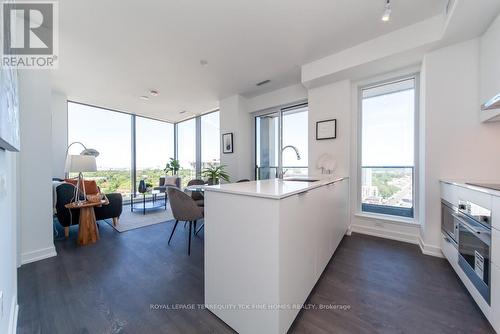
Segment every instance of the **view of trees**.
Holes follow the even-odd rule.
[[[394,179],[402,178],[404,175],[400,172],[385,172],[380,173],[373,173],[373,186],[376,186],[378,188],[380,196],[384,199],[388,199],[400,190],[400,188],[394,185],[393,182]]]
[[[107,193],[121,193],[124,199],[129,199],[132,191],[131,170],[101,170],[101,171],[85,173],[85,178],[95,180],[102,192]],[[154,187],[159,185],[159,178],[166,175],[165,174],[164,170],[150,168],[150,169],[137,170],[137,186],[140,180],[145,180],[147,184],[151,184]],[[181,168],[178,173],[178,174],[182,181],[184,187],[188,181],[194,178],[193,174],[195,170]],[[71,177],[76,177],[77,175],[72,174]]]

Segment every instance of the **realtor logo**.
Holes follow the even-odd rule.
[[[2,67],[8,67],[22,69],[44,69],[57,67],[58,35],[58,2],[27,2],[17,1],[4,3],[2,5],[3,46]]]

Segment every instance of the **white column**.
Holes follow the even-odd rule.
[[[52,172],[52,129],[50,73],[44,70],[20,70],[19,75],[20,117],[21,125],[21,150],[19,158],[20,188],[21,249],[21,260],[23,264],[50,257],[56,255],[53,239],[52,204],[52,188],[51,184]]]

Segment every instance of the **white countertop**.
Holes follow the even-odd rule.
[[[210,186],[204,188],[206,192],[210,191],[227,193],[241,195],[274,199],[282,199],[297,194],[305,192],[326,185],[338,182],[348,178],[346,177],[323,177],[302,177],[299,179],[308,179],[317,180],[319,181],[312,182],[294,181],[289,179],[298,179],[293,177],[283,180],[275,179],[235,183]]]
[[[493,196],[500,197],[500,191],[483,187],[478,186],[469,184],[467,183],[485,183],[496,184],[500,184],[500,181],[488,182],[475,182],[469,181],[447,180],[440,180],[441,182],[446,183],[476,191],[492,195]]]

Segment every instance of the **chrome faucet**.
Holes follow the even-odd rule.
[[[283,147],[281,152],[283,153],[284,150],[288,148],[290,148],[294,150],[296,154],[297,160],[301,160],[301,157],[299,151],[295,146],[291,145],[286,145],[288,146]],[[279,179],[283,179],[284,178],[284,174],[282,166],[279,169],[278,177]]]
[[[282,153],[285,149],[290,148],[291,148],[295,151],[297,158],[297,160],[301,160],[301,158],[300,154],[298,150],[295,146],[291,145],[288,145],[282,148]]]

